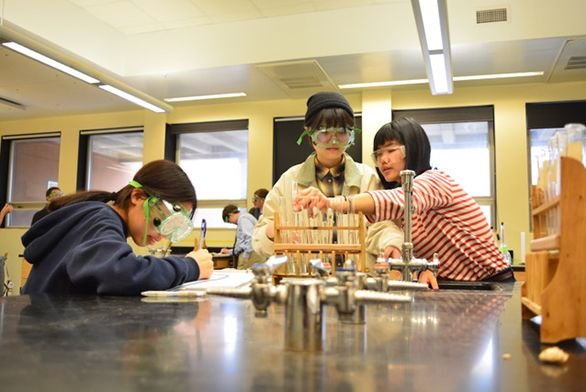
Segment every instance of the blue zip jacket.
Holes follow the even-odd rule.
[[[52,212],[34,224],[20,239],[25,247],[24,257],[33,267],[23,290],[24,294],[48,293],[55,294],[139,295],[143,290],[165,290],[188,281],[197,280],[199,276],[199,266],[190,258],[171,256],[160,259],[153,256],[137,256],[127,242],[127,228],[123,221],[113,208],[104,203],[89,201],[70,205]]]

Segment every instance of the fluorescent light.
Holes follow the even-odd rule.
[[[435,91],[435,94],[446,94],[451,93],[451,80],[448,80],[448,78],[445,55],[442,53],[437,54],[430,54],[429,59],[431,69],[431,73],[433,76],[431,81],[432,87],[432,91]]]
[[[114,94],[129,101],[153,111],[160,113],[165,112],[165,110],[146,101],[122,90],[107,84],[103,84],[104,82],[57,61],[51,58],[15,42],[2,42],[2,45],[13,50],[74,77],[93,85],[97,85],[102,89]],[[159,104],[171,111],[172,107],[162,103]],[[109,80],[105,75],[101,76]]]
[[[537,76],[541,76],[545,73],[541,71],[539,72],[524,72],[512,73],[490,74],[478,75],[462,76],[458,76],[453,78],[454,81],[460,81],[479,80],[492,79],[507,78],[528,77]]]
[[[192,96],[172,98],[165,98],[164,100],[167,102],[180,102],[189,101],[204,100],[217,99],[226,98],[243,97],[247,95],[243,92],[236,93],[214,94],[210,95]]]
[[[156,106],[137,97],[110,85],[99,85],[98,87],[120,97],[138,105],[150,110],[154,112],[161,113],[165,112],[165,110]]]
[[[422,84],[428,83],[428,79],[413,79],[411,80],[385,81],[379,82],[358,83],[337,85],[341,89],[367,88],[372,87],[387,87],[407,85]]]
[[[448,25],[446,0],[411,0],[424,61],[432,95],[443,94],[452,94],[453,88],[449,35]]]
[[[427,50],[431,51],[438,50],[443,50],[444,48],[442,40],[442,35],[438,5],[437,0],[419,0],[419,5],[421,12],[424,27],[427,46]]]
[[[410,80],[386,81],[362,83],[343,84],[337,86],[341,89],[370,88],[373,87],[387,87],[407,85],[423,84],[428,83],[428,79],[414,79]],[[462,76],[454,76],[452,81],[488,80],[486,79],[516,78],[521,77],[541,76],[544,74],[543,70],[538,72],[523,72],[511,73],[489,74]]]
[[[92,77],[66,65],[59,62],[39,53],[17,43],[13,42],[5,42],[1,44],[15,51],[27,56],[61,71],[90,84],[96,84],[101,82],[99,80]]]

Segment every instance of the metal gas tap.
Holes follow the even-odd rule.
[[[402,187],[404,195],[404,240],[401,251],[401,259],[388,259],[387,261],[390,269],[401,271],[403,281],[408,282],[412,282],[412,273],[422,271],[428,269],[436,274],[439,266],[439,261],[436,256],[432,262],[429,262],[425,259],[417,259],[413,257],[412,229],[413,209],[413,179],[416,173],[411,170],[403,170],[400,173]],[[386,260],[379,258],[379,262]]]
[[[356,294],[357,291],[365,288],[365,275],[358,275],[354,269],[340,269],[336,271],[336,283],[334,287],[325,289],[325,301],[329,304],[335,305],[338,315],[339,320],[343,323],[362,324],[366,323],[366,305],[357,301]]]
[[[212,294],[251,299],[255,308],[255,316],[260,317],[267,317],[270,303],[285,304],[285,345],[287,349],[299,351],[315,351],[321,349],[324,338],[325,305],[335,305],[340,321],[344,323],[361,324],[366,323],[366,303],[373,302],[412,302],[411,295],[401,294],[381,293],[365,290],[366,280],[366,275],[357,273],[352,269],[342,269],[337,271],[335,279],[299,278],[282,279],[280,284],[274,285],[272,279],[273,270],[287,261],[287,256],[273,256],[265,263],[257,263],[252,268],[254,279],[250,287],[245,289],[208,289],[206,294]]]

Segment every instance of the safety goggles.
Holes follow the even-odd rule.
[[[176,242],[186,237],[194,228],[190,213],[180,203],[173,203],[150,196],[145,202],[145,214],[148,223],[149,216],[156,231],[162,235],[166,236],[171,242]]]
[[[313,143],[321,147],[340,147],[338,146],[348,147],[354,144],[355,138],[355,132],[359,132],[359,129],[351,127],[332,127],[326,128],[325,127],[316,129],[306,128],[297,140],[297,144],[301,144],[303,137],[306,135],[310,136]]]
[[[143,240],[143,244],[146,244],[147,231],[149,223],[152,224],[156,231],[167,238],[170,242],[176,242],[186,237],[194,228],[190,213],[181,203],[173,203],[147,194],[148,198],[143,202],[143,208],[145,219],[145,231]],[[135,188],[142,188],[141,184],[134,180],[128,183]]]
[[[239,209],[235,209],[235,210],[229,212],[225,215],[223,217],[224,222],[226,223],[230,223],[230,214],[232,214],[239,213],[240,211]]]
[[[50,201],[56,198],[64,196],[64,193],[62,191],[58,190],[52,190],[48,197]]]
[[[394,153],[396,151],[401,151],[402,157],[406,157],[405,146],[401,145],[399,146],[392,146],[380,148],[374,151],[371,155],[372,158],[375,163],[379,161],[383,156]]]

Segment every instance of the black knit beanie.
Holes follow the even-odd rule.
[[[353,111],[350,105],[344,96],[336,92],[318,92],[310,97],[307,102],[307,110],[305,116],[305,123],[307,124],[309,120],[313,116],[323,109],[335,108],[339,108],[344,110],[348,113],[353,117],[354,115]]]

